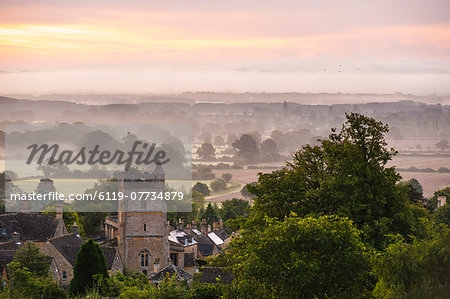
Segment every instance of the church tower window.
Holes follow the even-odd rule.
[[[141,260],[141,267],[148,267],[149,263],[149,255],[147,251],[143,251],[140,256]]]

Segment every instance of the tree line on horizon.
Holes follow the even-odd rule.
[[[119,294],[124,298],[351,298],[448,298],[450,294],[450,204],[437,208],[437,196],[450,197],[450,186],[437,191],[431,199],[424,199],[419,183],[414,179],[403,183],[395,167],[387,167],[388,163],[397,152],[387,147],[385,136],[389,131],[388,126],[372,118],[356,113],[346,114],[346,121],[340,130],[333,129],[329,137],[313,145],[306,145],[293,154],[293,160],[286,163],[286,167],[269,173],[259,174],[258,182],[245,186],[254,203],[247,213],[232,218],[230,224],[239,233],[221,254],[207,260],[207,266],[221,267],[231,272],[234,278],[231,284],[201,284],[197,282],[189,286],[168,277],[160,286],[154,287],[131,273],[108,275],[99,275],[90,272],[88,289],[80,287],[79,294],[105,296]]]

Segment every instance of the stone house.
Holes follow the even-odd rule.
[[[13,260],[15,252],[27,241],[33,242],[45,254],[51,258],[51,262],[49,272],[57,283],[64,288],[68,287],[73,276],[73,269],[76,261],[77,253],[84,241],[78,234],[78,227],[76,224],[72,225],[72,233],[69,235],[62,219],[62,212],[55,215],[32,213],[28,214],[6,214],[0,215],[0,228],[6,228],[6,233],[1,235],[4,238],[11,238],[12,240],[0,243],[0,268],[2,268]],[[123,264],[118,251],[117,247],[102,246],[109,272],[119,271],[123,272]],[[9,234],[10,231],[14,231],[13,233]]]
[[[179,223],[177,230],[172,230],[169,235],[170,257],[171,263],[181,269],[192,274],[195,270],[195,260],[198,256],[198,244],[192,235],[187,234],[184,228],[182,220],[180,218]]]

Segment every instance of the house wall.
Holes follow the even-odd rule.
[[[57,249],[49,242],[45,242],[38,245],[43,253],[54,258],[53,259],[49,271],[52,276],[57,283],[64,288],[68,288],[71,281],[73,277],[73,267]],[[64,270],[66,273],[66,279],[63,279],[63,274]]]

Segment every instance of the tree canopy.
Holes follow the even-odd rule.
[[[101,250],[100,246],[91,239],[90,239],[83,244],[78,252],[74,268],[74,276],[70,283],[70,287],[69,289],[72,294],[78,294],[83,293],[94,285],[94,276],[98,274],[105,277],[108,277],[108,274],[106,262],[103,251]]]
[[[406,298],[448,298],[450,293],[450,230],[447,228],[441,228],[432,235],[431,239],[417,239],[411,244],[406,243],[402,239],[391,245],[381,254],[377,255],[374,269],[379,279],[374,291],[375,297]]]
[[[219,215],[217,211],[217,209],[215,209],[211,203],[208,203],[207,207],[201,217],[202,219],[206,219],[207,224],[211,225],[215,222],[218,222],[219,220]]]
[[[193,190],[194,190],[204,195],[205,196],[209,196],[211,194],[211,190],[209,189],[208,185],[200,182],[198,182],[193,186]]]
[[[247,134],[242,134],[239,139],[235,140],[232,144],[233,147],[239,151],[236,154],[236,158],[241,161],[246,163],[249,162],[253,162],[257,160],[259,154],[259,150],[257,141],[255,140],[254,136]]]
[[[39,248],[32,242],[26,242],[23,246],[16,251],[13,261],[7,265],[10,273],[11,283],[4,289],[5,293],[0,293],[0,297],[5,298],[67,298],[67,294],[53,281],[51,276],[49,273],[49,267],[51,262],[51,258],[41,252]],[[7,294],[7,297],[3,297],[2,294]]]
[[[323,216],[316,218],[311,217],[303,218],[292,215],[283,221],[265,217],[263,230],[243,230],[241,237],[233,241],[229,253],[233,270],[236,277],[234,284],[235,295],[239,297],[292,298],[323,298],[325,293],[327,297],[357,297],[369,291],[369,260],[366,250],[359,236],[359,232],[348,219],[335,216]]]
[[[261,174],[256,186],[247,185],[248,190],[256,196],[253,210],[261,216],[275,217],[281,220],[293,211],[300,216],[333,214],[348,217],[363,231],[363,239],[376,248],[384,248],[388,242],[385,235],[399,233],[405,236],[414,232],[414,222],[426,215],[426,211],[410,202],[405,189],[397,184],[401,178],[394,167],[386,167],[387,162],[397,153],[392,149],[388,149],[384,136],[388,131],[388,126],[361,114],[352,113],[347,115],[347,120],[339,132],[334,128],[328,139],[321,140],[319,145],[312,146],[306,145],[293,154],[293,162],[287,162],[287,167],[267,174]]]
[[[24,245],[17,250],[14,256],[14,260],[13,261],[18,263],[20,267],[24,268],[25,267],[32,273],[38,276],[44,277],[48,275],[49,267],[52,259],[40,251],[40,250],[34,243],[30,242],[26,242]]]
[[[222,206],[221,210],[222,220],[226,221],[230,219],[235,219],[239,217],[240,216],[244,217],[248,216],[248,215],[250,211],[250,205],[248,201],[243,199],[233,198],[233,199],[222,202]]]
[[[214,147],[211,143],[204,143],[197,149],[196,153],[200,159],[208,160],[209,159],[213,159],[216,151]]]

